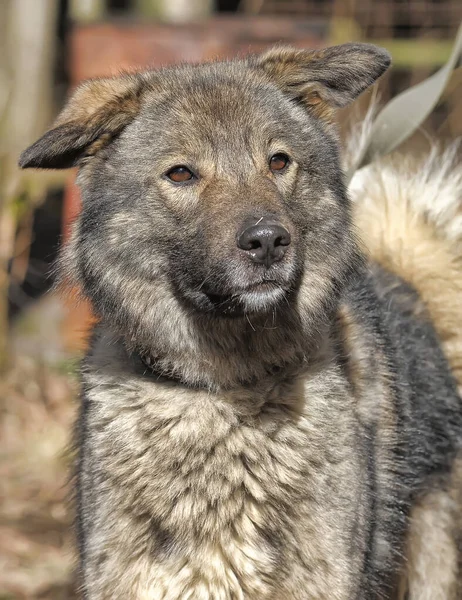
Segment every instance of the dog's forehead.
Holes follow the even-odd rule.
[[[155,82],[150,83],[144,96],[140,113],[121,138],[129,145],[131,156],[141,163],[149,156],[151,160],[164,160],[171,163],[211,161],[217,165],[234,165],[237,169],[239,160],[246,170],[254,160],[261,161],[272,148],[279,151],[297,149],[298,154],[307,152],[307,147],[319,138],[318,128],[305,109],[296,103],[273,83],[244,65],[226,63],[174,69],[154,74]]]
[[[298,112],[276,87],[263,79],[249,68],[236,68],[234,63],[212,65],[203,65],[188,68],[159,77],[160,98],[158,93],[148,94],[141,117],[148,123],[164,123],[166,134],[181,135],[192,130],[206,138],[215,135],[219,131],[221,135],[234,134],[238,131],[246,131],[248,135],[264,135],[266,130],[276,127],[291,112]]]

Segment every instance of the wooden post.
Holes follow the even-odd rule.
[[[201,20],[210,16],[213,11],[214,5],[214,0],[137,0],[137,7],[139,12],[143,15],[149,17],[154,17],[164,22],[179,23]]]
[[[90,22],[102,20],[105,14],[105,4],[104,0],[70,0],[69,11],[72,20],[82,23],[90,23]]]
[[[0,74],[3,90],[1,121],[1,134],[4,150],[1,155],[0,182],[0,369],[6,366],[8,355],[8,290],[9,286],[8,265],[14,251],[15,238],[19,209],[30,211],[38,193],[29,193],[25,178],[16,165],[18,154],[44,130],[50,119],[52,110],[51,100],[56,21],[58,0],[1,0],[0,5]]]

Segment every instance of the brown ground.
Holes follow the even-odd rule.
[[[34,353],[16,355],[8,372],[0,378],[0,600],[33,600],[38,599],[57,600],[75,598],[72,586],[73,554],[68,501],[68,481],[72,456],[69,448],[70,434],[76,406],[76,388],[75,365],[68,361],[46,360],[34,348]]]

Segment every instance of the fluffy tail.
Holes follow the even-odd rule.
[[[419,160],[410,156],[393,154],[379,160],[357,172],[350,183],[350,195],[353,201],[355,223],[372,258],[413,285],[418,291],[430,314],[456,378],[462,392],[462,167],[457,156],[457,144],[443,151],[433,147],[424,158]],[[359,147],[372,118],[370,113],[359,131],[349,139],[349,150]],[[346,155],[354,159],[354,152],[347,152]]]

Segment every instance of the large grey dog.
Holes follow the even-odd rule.
[[[425,256],[440,272],[440,284],[431,297],[405,272],[369,257],[356,231],[351,201],[346,194],[333,118],[335,109],[351,102],[386,70],[391,60],[384,50],[365,44],[348,44],[316,51],[275,48],[263,54],[236,60],[134,73],[86,82],[79,87],[51,130],[21,155],[21,167],[65,168],[77,165],[84,206],[63,260],[65,275],[77,279],[99,318],[83,368],[82,406],[78,428],[77,523],[83,597],[89,600],[290,600],[461,599],[462,407],[457,388],[456,352],[445,349],[438,315],[455,309],[454,299],[441,281],[451,264],[452,279],[462,282],[459,241],[432,230],[430,237],[448,257]],[[397,231],[399,198],[392,199],[383,219],[395,233],[394,244],[410,256],[415,248]],[[423,216],[411,207],[407,223],[430,225],[430,209]],[[372,219],[363,228],[364,235],[378,224]]]

